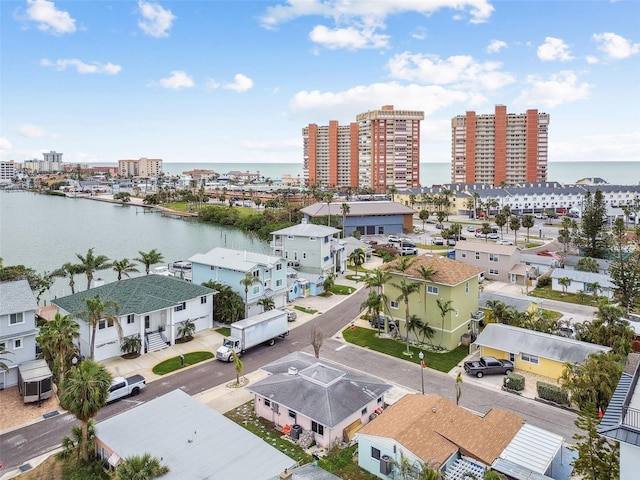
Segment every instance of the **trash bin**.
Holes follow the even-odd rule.
[[[291,431],[290,435],[293,440],[298,440],[302,431],[302,427],[298,424],[294,424],[291,428]]]

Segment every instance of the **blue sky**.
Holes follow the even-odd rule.
[[[128,158],[161,158],[166,162],[302,162],[301,129],[310,123],[325,125],[332,119],[348,125],[360,113],[387,105],[426,112],[422,127],[421,158],[427,162],[450,162],[450,118],[469,110],[493,114],[495,104],[504,104],[514,114],[532,107],[551,114],[549,161],[640,161],[640,1],[348,0],[216,1],[91,1],[3,0],[0,4],[0,102],[0,160],[41,159],[44,151],[64,152],[64,162],[111,162]]]

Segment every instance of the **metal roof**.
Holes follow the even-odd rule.
[[[534,472],[526,468],[511,461],[499,458],[492,464],[491,469],[509,476],[509,478],[520,480],[553,480],[552,478],[545,475]]]
[[[226,478],[265,480],[270,479],[295,465],[295,461],[226,417],[196,400],[181,390],[177,389],[99,423],[96,430],[98,439],[121,458],[150,452],[171,469],[162,480],[200,480]]]
[[[342,205],[345,204],[349,206],[349,211],[346,215],[347,217],[368,216],[373,215],[377,216],[386,215],[396,215],[415,214],[415,210],[398,202],[386,201],[359,201],[355,202],[335,202],[330,204],[319,202],[299,210],[304,214],[312,217],[332,215],[343,217]]]
[[[563,438],[559,435],[525,423],[509,443],[500,456],[501,459],[512,461],[516,464],[538,474],[544,474],[548,469],[556,455],[562,446]]]
[[[286,235],[308,237],[314,236],[317,237],[331,236],[337,233],[341,232],[341,230],[332,227],[308,223],[302,222],[303,223],[275,231],[271,232],[272,235]]]
[[[288,470],[292,475],[291,480],[340,480],[340,478],[318,466],[311,463]],[[275,476],[268,480],[280,480],[281,476]]]
[[[253,252],[245,250],[237,250],[220,247],[217,247],[204,254],[200,253],[196,254],[189,258],[190,262],[212,266],[223,267],[230,270],[234,270],[242,272],[249,272],[259,265],[272,269],[275,265],[284,261],[282,257]]]
[[[597,430],[599,434],[608,438],[640,447],[640,425],[629,425],[629,421],[625,423],[625,417],[624,413],[628,405],[628,396],[633,396],[637,388],[637,378],[640,373],[640,369],[636,369],[635,374],[622,373],[621,377]]]
[[[37,302],[27,280],[17,280],[19,281],[5,282],[0,283],[0,315],[4,315],[34,310],[37,308]]]
[[[571,270],[560,268],[555,268],[551,274],[551,279],[558,279],[564,277],[566,277],[573,281],[589,283],[598,283],[601,288],[613,288],[614,286],[609,275],[575,270]]]
[[[18,367],[21,378],[25,382],[35,382],[52,377],[52,373],[45,359],[40,359],[22,363]]]
[[[486,304],[490,301],[499,301],[507,306],[511,307],[520,312],[528,310],[534,302],[539,304],[542,303],[542,299],[540,299],[529,297],[506,295],[498,293],[484,291],[480,294],[479,301],[479,307],[484,308],[491,308]]]
[[[589,354],[608,352],[611,348],[564,337],[497,323],[488,323],[479,335],[474,344],[516,354],[522,352],[561,362],[582,363]]]

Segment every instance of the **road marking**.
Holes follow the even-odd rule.
[[[335,351],[339,351],[349,346],[346,344],[343,345],[335,349]]]

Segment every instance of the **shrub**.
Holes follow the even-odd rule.
[[[539,398],[557,403],[563,405],[568,405],[569,403],[568,394],[565,390],[558,386],[544,382],[538,381],[537,384],[537,393]]]
[[[550,285],[551,285],[551,279],[549,275],[544,275],[546,276],[541,276],[537,281],[537,286],[543,288],[541,287],[546,287]]]
[[[519,374],[514,373],[510,373],[503,379],[503,385],[507,388],[512,389],[510,390],[520,391],[524,390],[525,384],[525,377]]]

